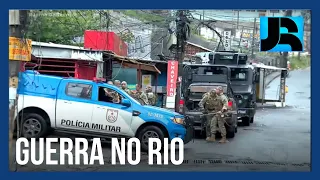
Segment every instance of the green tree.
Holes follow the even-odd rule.
[[[48,42],[58,43],[63,44],[75,44],[74,39],[76,37],[82,37],[85,30],[95,30],[103,28],[102,24],[106,24],[100,22],[100,12],[96,10],[40,10],[32,10],[29,15],[29,20],[28,30],[26,34],[28,38],[29,38],[35,41]]]
[[[311,18],[311,10],[303,10],[302,9],[301,14],[304,18],[305,23],[306,22],[310,22],[309,21]]]

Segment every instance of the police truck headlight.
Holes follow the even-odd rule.
[[[247,97],[249,96],[245,95],[242,97],[246,100],[249,98]]]
[[[172,117],[174,118],[170,118],[174,123],[178,124],[182,124],[183,126],[184,122],[184,119],[183,118],[179,118],[175,117],[176,118]]]

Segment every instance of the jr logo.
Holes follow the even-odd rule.
[[[304,34],[303,29],[304,24],[303,22],[303,17],[260,17],[260,51],[277,52],[303,51],[303,42],[304,44],[303,37]]]

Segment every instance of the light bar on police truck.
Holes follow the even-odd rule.
[[[99,83],[106,82],[106,79],[102,78],[98,78],[94,77],[93,80],[94,82]]]

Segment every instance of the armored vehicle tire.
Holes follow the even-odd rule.
[[[227,138],[234,138],[235,136],[236,131],[236,127],[233,126],[233,127],[228,128],[227,131]]]
[[[163,143],[164,137],[164,133],[159,127],[155,126],[147,126],[141,130],[138,134],[138,136],[137,136],[141,143],[141,150],[144,151],[148,151],[148,142],[149,138],[159,138]],[[163,149],[163,147],[160,148]]]
[[[38,138],[46,136],[48,134],[49,126],[45,119],[40,115],[35,113],[27,113],[23,118],[20,130],[22,135],[22,137],[29,138]]]
[[[254,117],[251,117],[250,119],[250,123],[253,123],[254,121]]]
[[[242,117],[242,124],[245,126],[250,126],[250,118],[248,117]]]

